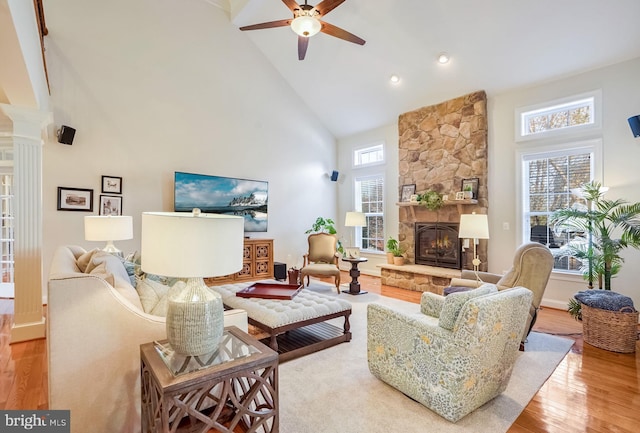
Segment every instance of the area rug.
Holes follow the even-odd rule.
[[[280,433],[325,433],[420,432],[431,431],[442,433],[455,432],[498,433],[507,431],[512,424],[568,352],[572,344],[571,340],[545,334],[530,333],[525,352],[520,352],[509,384],[505,392],[454,424],[446,420],[373,376],[368,370],[366,347],[366,307],[369,302],[380,303],[400,310],[413,311],[420,310],[418,305],[371,293],[355,296],[345,294],[337,295],[335,289],[313,282],[309,289],[329,295],[339,296],[352,303],[351,328],[354,337],[351,342],[342,344],[281,364],[279,369]]]

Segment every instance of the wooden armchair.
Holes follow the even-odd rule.
[[[310,281],[310,276],[325,277],[334,277],[336,289],[340,294],[340,270],[338,266],[337,239],[334,235],[326,233],[315,233],[308,236],[308,251],[303,257],[304,261],[301,271],[301,280],[304,284],[305,275],[307,279],[307,287]]]

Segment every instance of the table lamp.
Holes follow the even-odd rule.
[[[481,280],[478,274],[478,268],[481,262],[477,254],[477,244],[479,239],[489,239],[488,219],[487,215],[473,213],[471,214],[462,214],[460,217],[459,234],[459,238],[473,239],[473,261],[472,261],[478,284]]]
[[[345,227],[354,227],[354,232],[356,227],[363,227],[367,225],[365,213],[354,211],[350,211],[346,213],[345,220]],[[353,232],[350,233],[351,239],[350,246],[355,248],[353,237]]]
[[[183,288],[177,292],[169,295],[166,322],[167,336],[169,343],[176,352],[185,355],[195,356],[213,353],[218,347],[223,331],[223,304],[220,295],[205,285],[203,278],[227,275],[240,271],[243,265],[243,252],[244,218],[235,216],[200,213],[198,208],[191,213],[171,212],[146,212],[142,214],[141,259],[142,270],[148,273],[184,279]]]
[[[122,251],[116,248],[112,241],[119,240],[127,240],[133,238],[133,225],[131,216],[85,216],[84,220],[85,240],[90,241],[108,241],[103,251],[121,257],[123,256]]]

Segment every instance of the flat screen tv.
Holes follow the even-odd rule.
[[[267,232],[268,182],[181,172],[175,172],[174,185],[174,211],[179,212],[191,212],[193,208],[198,208],[205,213],[215,213],[242,216],[244,220],[244,232]]]

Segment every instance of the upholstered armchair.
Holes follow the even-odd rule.
[[[373,375],[450,421],[455,422],[501,393],[505,390],[513,369],[532,296],[531,291],[521,287],[500,291],[491,283],[475,290],[451,294],[446,297],[426,292],[422,295],[420,311],[402,312],[374,303],[368,304],[367,345],[369,369]]]
[[[338,293],[340,293],[340,270],[338,266],[337,239],[334,235],[326,233],[315,233],[308,236],[308,252],[303,257],[304,261],[301,271],[301,278],[304,283],[304,277],[307,277],[307,287],[310,281],[310,276],[325,277],[333,277]]]
[[[525,287],[533,292],[533,296],[524,333],[521,340],[524,343],[534,324],[537,317],[537,312],[539,308],[550,276],[554,266],[554,258],[548,247],[536,242],[522,244],[515,252],[513,263],[512,267],[503,275],[484,272],[478,272],[478,277],[482,282],[496,284],[499,290],[520,286]],[[476,287],[480,284],[474,271],[463,270],[460,279],[454,278],[451,282],[451,287]]]

